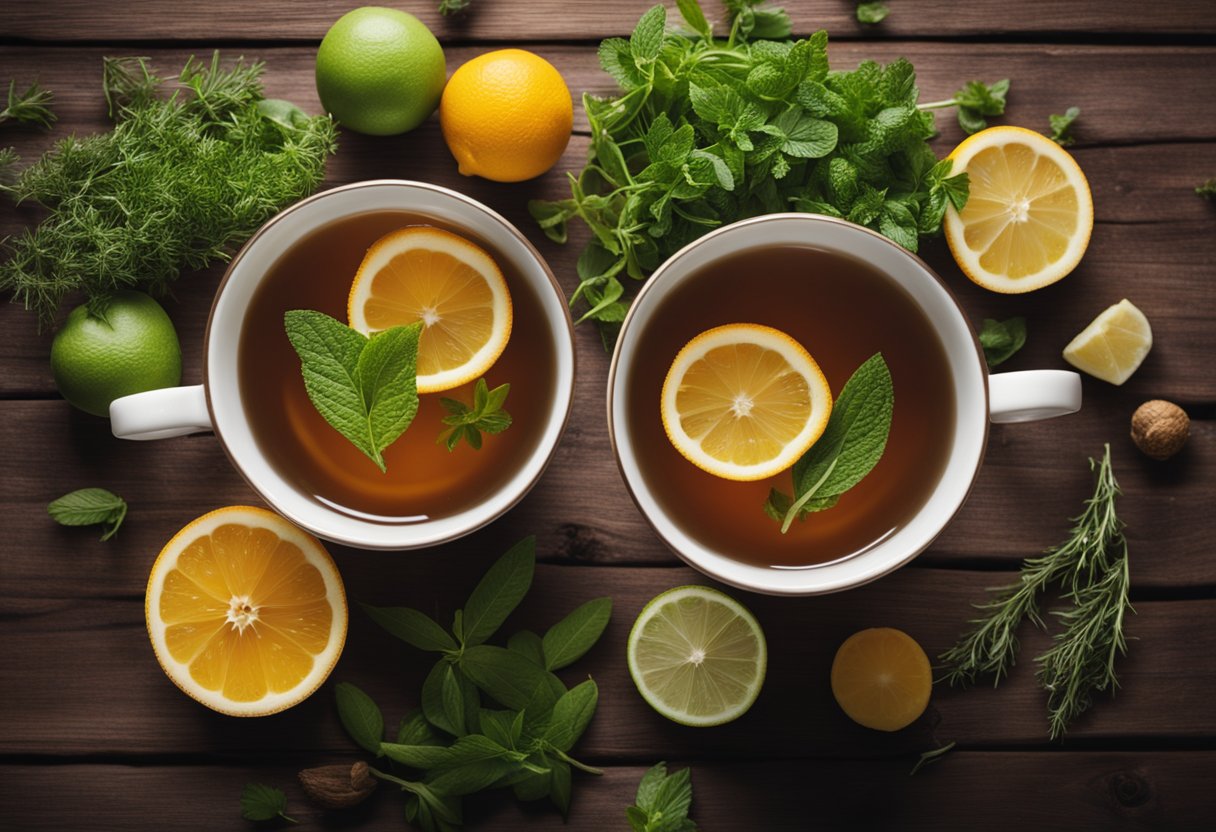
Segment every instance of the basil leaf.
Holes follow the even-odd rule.
[[[380,744],[380,750],[383,755],[394,761],[413,768],[424,770],[443,764],[449,757],[449,748],[437,745],[417,745],[385,742]]]
[[[465,712],[461,686],[456,676],[456,672],[450,663],[445,665],[441,686],[441,703],[445,719],[454,729],[453,733],[459,735],[465,733]]]
[[[434,665],[424,681],[421,696],[421,709],[427,720],[432,725],[441,730],[453,735],[462,733],[453,722],[449,720],[445,706],[444,693],[444,684],[447,673],[451,668],[451,663],[446,659],[442,659]]]
[[[379,708],[369,696],[353,684],[343,682],[336,685],[335,693],[340,721],[347,732],[358,745],[368,751],[379,756],[380,748],[384,733],[383,717]]]
[[[440,652],[457,649],[457,645],[454,639],[436,622],[424,613],[410,608],[398,607],[377,607],[366,604],[360,604],[365,612],[379,625],[393,635],[418,649],[435,652]]]
[[[1025,317],[1015,317],[1002,321],[985,319],[978,337],[979,342],[983,350],[989,368],[995,367],[1008,359],[1024,346],[1027,335]]]
[[[124,520],[128,510],[127,503],[120,497],[107,490],[99,488],[86,488],[71,492],[51,502],[47,507],[48,513],[55,522],[67,526],[80,526],[104,524],[108,526],[100,538],[103,542],[113,537]]]
[[[513,728],[517,718],[522,712],[514,712],[507,710],[480,709],[478,722],[482,734],[505,748],[514,748],[517,737],[513,735]]]
[[[438,737],[432,732],[429,724],[420,710],[415,710],[402,719],[399,726],[396,743],[406,745],[441,745]]]
[[[563,760],[557,760],[552,763],[550,774],[550,798],[554,804],[564,816],[568,816],[571,797],[571,766]]]
[[[535,565],[535,537],[529,536],[516,544],[493,565],[473,590],[464,608],[463,625],[465,646],[479,646],[492,635],[519,603],[530,588]]]
[[[611,616],[612,600],[609,596],[587,601],[549,629],[543,638],[542,649],[545,669],[554,670],[568,666],[580,658],[598,641]]]
[[[582,735],[595,712],[598,699],[598,688],[593,680],[588,679],[567,692],[559,699],[553,707],[550,724],[542,738],[560,751],[568,751]]]
[[[466,764],[447,770],[430,780],[428,784],[433,790],[446,796],[459,796],[478,792],[491,786],[518,767],[515,761],[498,758],[494,758]]]
[[[544,654],[543,641],[536,633],[526,630],[522,630],[513,634],[508,640],[507,646],[509,650],[527,658],[539,666],[544,667],[546,663]]]
[[[461,669],[475,685],[494,700],[508,708],[518,710],[527,708],[539,694],[549,689],[548,673],[531,661],[516,653],[496,646],[480,645],[465,650],[460,660]]]

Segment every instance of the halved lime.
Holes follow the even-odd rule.
[[[682,586],[666,591],[648,602],[634,624],[628,642],[627,654],[630,673],[642,697],[660,714],[678,723],[691,726],[712,726],[732,721],[746,712],[757,698],[763,683],[768,659],[764,633],[754,616],[741,604],[720,591],[705,586]]]

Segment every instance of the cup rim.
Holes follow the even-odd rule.
[[[505,217],[480,201],[452,189],[429,183],[412,180],[384,178],[349,183],[320,191],[293,203],[275,214],[261,225],[242,245],[229,262],[213,296],[203,337],[202,385],[214,435],[232,465],[249,486],[266,505],[298,526],[324,539],[355,548],[372,551],[417,550],[453,541],[473,533],[495,521],[513,508],[530,492],[546,471],[568,426],[574,398],[574,382],[577,377],[577,352],[574,341],[574,326],[566,296],[547,261],[525,235]],[[383,186],[430,192],[453,199],[468,208],[483,214],[515,239],[535,262],[560,302],[562,327],[556,325],[557,340],[568,346],[570,365],[568,391],[563,405],[560,394],[561,382],[560,373],[554,403],[550,410],[546,431],[559,416],[560,422],[548,445],[543,437],[529,461],[541,455],[541,463],[531,478],[521,485],[507,484],[517,492],[493,512],[454,532],[419,535],[409,541],[374,541],[333,533],[293,511],[285,509],[267,495],[232,451],[222,431],[213,402],[210,372],[210,346],[213,326],[221,296],[241,261],[265,233],[298,210],[336,194]],[[417,530],[426,522],[399,527]]]
[[[747,218],[715,229],[690,242],[666,259],[645,282],[631,303],[621,326],[611,360],[607,382],[606,410],[609,438],[618,472],[639,512],[660,540],[687,565],[718,581],[737,588],[762,594],[785,596],[809,596],[827,594],[862,586],[872,582],[906,565],[927,549],[956,516],[969,497],[985,457],[990,433],[990,421],[987,416],[990,405],[988,372],[980,343],[956,295],[936,271],[917,255],[874,230],[843,219],[825,215],[796,212],[780,212]],[[614,417],[617,375],[622,361],[622,351],[628,329],[642,303],[677,262],[698,248],[724,234],[736,232],[739,228],[781,220],[839,226],[868,235],[911,261],[939,286],[968,332],[973,350],[972,356],[982,381],[982,398],[984,413],[976,458],[966,486],[953,506],[943,513],[935,531],[921,545],[911,548],[899,557],[880,562],[854,576],[823,581],[814,587],[782,585],[776,580],[771,583],[751,582],[691,557],[667,536],[645,508],[626,471],[618,441],[618,424]],[[797,572],[823,575],[826,568],[864,558],[868,552],[863,552],[854,558],[826,562]],[[789,574],[784,570],[769,570],[775,574]],[[928,501],[918,514],[928,506]]]

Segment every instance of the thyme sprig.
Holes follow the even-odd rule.
[[[1039,680],[1048,692],[1049,727],[1053,739],[1063,734],[1071,720],[1091,706],[1095,692],[1117,689],[1116,660],[1128,650],[1123,628],[1126,613],[1132,609],[1129,600],[1128,547],[1114,505],[1121,493],[1111,467],[1109,443],[1100,462],[1090,458],[1096,488],[1072,527],[1069,539],[1040,556],[1023,561],[1019,583],[991,590],[996,597],[975,607],[982,615],[968,622],[975,626],[940,657],[947,670],[942,680],[952,686],[973,684],[979,676],[992,676],[996,686],[1015,663],[1019,645],[1016,631],[1026,618],[1044,630],[1047,626],[1039,611],[1041,595],[1049,586],[1059,584],[1071,608],[1051,612],[1065,627],[1053,636],[1053,647],[1037,658]]]

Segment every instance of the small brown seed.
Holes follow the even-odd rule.
[[[1151,400],[1141,405],[1133,414],[1131,422],[1131,438],[1140,450],[1153,459],[1164,460],[1174,456],[1185,444],[1189,435],[1189,417],[1179,406],[1165,400]]]
[[[370,775],[367,763],[361,761],[350,766],[340,764],[317,767],[300,771],[298,777],[305,793],[311,801],[324,809],[340,809],[352,807],[362,802],[375,790],[378,781]]]

